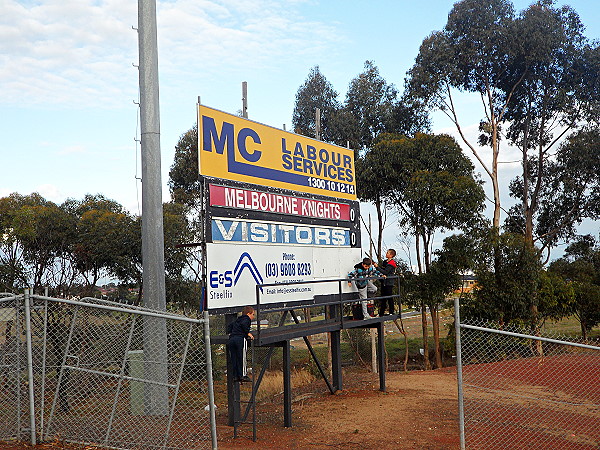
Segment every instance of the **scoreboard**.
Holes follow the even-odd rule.
[[[241,306],[255,303],[256,285],[276,283],[283,285],[260,288],[261,304],[314,303],[316,298],[338,294],[338,283],[292,284],[296,282],[344,278],[360,257],[359,203],[356,198],[353,151],[270,127],[199,105],[198,113],[199,139],[199,172],[204,182],[204,220],[207,276],[206,289],[208,309],[215,312],[237,309]],[[343,283],[345,292],[350,289]]]

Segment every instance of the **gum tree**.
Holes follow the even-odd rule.
[[[436,233],[455,230],[471,230],[482,220],[481,214],[484,207],[484,194],[481,182],[475,177],[473,164],[463,153],[457,142],[450,136],[417,133],[413,139],[401,135],[387,134],[380,136],[370,153],[388,163],[387,190],[383,192],[388,202],[396,207],[400,214],[400,225],[406,232],[414,237],[419,279],[415,282],[422,287],[417,296],[422,312],[422,324],[425,350],[427,351],[427,319],[425,306],[429,307],[433,325],[436,357],[436,364],[441,365],[439,343],[439,318],[438,313],[439,295],[427,294],[433,292],[440,293],[440,288],[425,289],[425,286],[439,285],[439,280],[434,283],[432,276],[432,249],[433,239]]]
[[[84,280],[88,295],[92,294],[94,288],[101,277],[109,275],[115,275],[121,259],[128,257],[131,243],[125,230],[131,229],[134,220],[123,208],[120,204],[101,195],[86,195],[82,201],[71,203],[70,208],[77,218],[76,230],[77,234],[72,247],[75,265]]]
[[[423,108],[419,103],[407,98],[398,99],[398,92],[394,85],[387,82],[372,61],[365,61],[364,70],[350,81],[345,100],[342,104],[337,101],[338,94],[316,66],[311,70],[305,83],[298,89],[293,116],[294,131],[314,138],[314,126],[315,109],[320,107],[322,114],[322,140],[355,149],[355,155],[358,197],[362,200],[372,202],[376,209],[378,226],[376,249],[377,256],[381,258],[382,236],[386,220],[385,197],[381,194],[386,188],[388,171],[386,162],[370,154],[374,141],[379,134],[386,132],[393,132],[411,136],[420,131],[428,131],[429,119]]]
[[[599,114],[598,45],[589,43],[583,33],[583,27],[577,14],[570,6],[554,7],[554,0],[539,0],[517,15],[510,0],[462,0],[454,5],[444,29],[433,33],[424,40],[415,64],[409,73],[407,83],[411,94],[445,113],[455,125],[462,139],[491,180],[494,200],[493,228],[499,235],[501,206],[498,173],[501,150],[510,145],[516,146],[521,154],[522,175],[511,183],[510,194],[521,202],[510,211],[507,230],[523,235],[527,253],[536,253],[541,260],[541,250],[549,250],[562,237],[570,237],[574,226],[586,215],[585,208],[597,179],[573,187],[566,177],[571,168],[555,161],[561,141],[588,129],[597,128]],[[480,97],[483,112],[479,128],[478,146],[466,134],[464,120],[460,118],[454,97],[460,92]],[[528,317],[535,333],[542,319],[538,314],[538,299],[534,289],[530,300]],[[497,246],[493,248],[495,285],[502,285],[502,250]],[[597,155],[592,155],[590,165],[596,166]],[[553,199],[555,193],[567,195]],[[556,219],[553,224],[549,217]]]
[[[529,244],[533,245],[533,223],[540,204],[538,196],[547,180],[546,173],[553,151],[562,138],[597,119],[598,113],[598,46],[589,44],[583,33],[583,27],[576,12],[569,7],[555,8],[553,0],[540,0],[516,16],[512,3],[507,0],[462,0],[455,4],[442,31],[435,31],[423,41],[415,64],[408,73],[407,83],[409,94],[444,112],[455,126],[462,139],[491,181],[494,200],[493,226],[499,230],[501,209],[498,176],[501,145],[513,144],[521,150],[523,171],[521,193],[524,233]],[[466,125],[456,102],[456,93],[469,93],[481,99],[482,114],[479,139],[476,143],[466,135]]]
[[[74,222],[68,214],[57,205],[46,200],[37,193],[24,196],[14,193],[0,200],[0,207],[2,214],[1,224],[2,240],[1,257],[3,269],[3,283],[6,289],[14,290],[29,286],[36,290],[56,277],[57,261],[68,253],[74,230]]]
[[[296,94],[296,99],[292,117],[292,125],[295,133],[312,137],[316,137],[316,108],[320,109],[321,119],[321,140],[328,142],[336,142],[339,134],[335,128],[338,122],[335,117],[340,109],[341,106],[338,100],[338,93],[333,86],[320,71],[318,64],[311,69],[307,78],[302,86],[300,86]]]
[[[513,89],[510,104],[505,116],[508,140],[521,151],[522,175],[512,184],[511,195],[520,200],[520,213],[522,217],[522,228],[518,231],[524,234],[526,242],[548,252],[561,236],[568,238],[573,224],[590,213],[586,205],[589,201],[590,187],[595,183],[598,187],[598,178],[588,177],[589,171],[579,164],[573,146],[585,144],[585,129],[592,130],[598,126],[599,73],[598,48],[589,44],[583,33],[584,28],[576,12],[569,7],[553,7],[553,1],[539,1],[522,12],[514,21],[516,57],[508,68],[511,77],[507,78],[504,90]],[[576,177],[577,182],[570,186],[563,184],[552,199],[548,188],[555,190],[574,165],[586,175]],[[551,230],[544,226],[536,228],[539,218],[552,214],[556,220]],[[599,156],[588,154],[586,163],[597,169]],[[564,207],[565,200],[572,203],[572,208]],[[566,136],[570,145],[560,145]],[[552,206],[561,204],[562,213]]]
[[[507,73],[506,67],[514,58],[514,50],[510,34],[514,16],[513,6],[508,0],[492,0],[483,2],[478,0],[463,0],[455,4],[448,17],[448,22],[443,30],[433,32],[422,43],[415,64],[408,73],[407,88],[409,95],[421,99],[427,106],[443,111],[455,126],[461,138],[489,177],[492,185],[494,201],[493,227],[500,228],[500,190],[498,182],[498,164],[500,152],[501,125],[510,102],[510,93],[505,92]],[[485,134],[491,158],[489,163],[477,144],[468,138],[455,98],[458,92],[472,93],[480,98],[483,111],[481,127]]]

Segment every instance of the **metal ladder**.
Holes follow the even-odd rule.
[[[242,400],[241,395],[242,391],[241,386],[246,383],[235,382],[234,389],[235,405],[234,432],[234,438],[237,438],[238,434],[238,426],[246,424],[252,424],[252,439],[255,443],[257,439],[256,420],[256,392],[258,388],[255,377],[256,376],[255,363],[255,351],[254,340],[251,340],[251,379],[249,397],[247,400]],[[251,411],[251,420],[247,419]],[[242,411],[242,405],[245,405],[244,411]]]

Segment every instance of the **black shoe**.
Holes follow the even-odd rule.
[[[247,376],[243,376],[242,378],[237,381],[242,382],[252,382],[251,378],[250,378]]]

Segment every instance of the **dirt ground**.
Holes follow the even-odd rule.
[[[390,372],[386,374],[386,392],[379,391],[379,379],[377,374],[344,372],[344,390],[334,395],[330,394],[323,380],[293,390],[292,428],[283,428],[283,400],[280,395],[257,405],[257,442],[252,442],[252,425],[241,425],[235,440],[233,427],[227,426],[226,406],[218,407],[217,424],[218,445],[220,449],[395,449],[459,449],[458,413],[457,409],[456,372],[453,367],[432,371]],[[54,442],[36,446],[35,449],[80,449],[89,447]],[[32,449],[30,445],[13,443],[0,445],[1,450]]]
[[[245,448],[250,449],[343,449],[460,449],[459,440],[456,377],[455,367],[432,371],[388,372],[386,376],[387,392],[379,391],[378,375],[365,373],[344,373],[344,390],[332,396],[321,380],[294,393],[292,427],[284,429],[281,399],[274,399],[272,404],[257,405],[257,442],[252,442],[252,425],[240,425],[237,438],[233,439],[233,428],[227,426],[224,411],[218,416],[219,447],[223,449]]]

